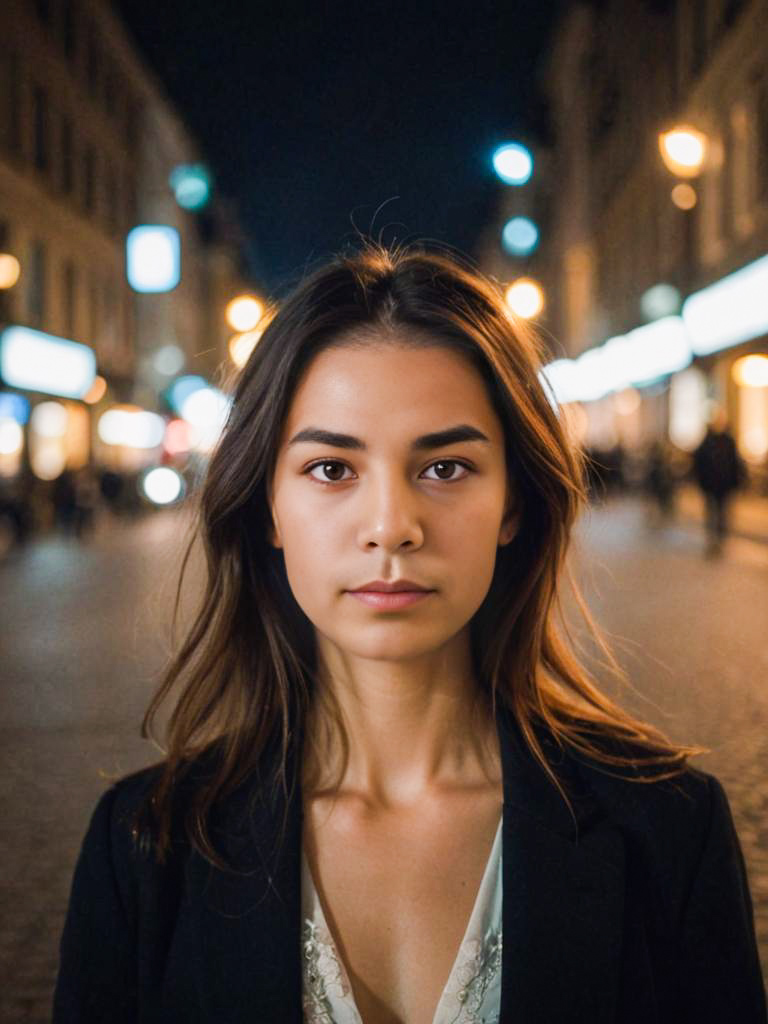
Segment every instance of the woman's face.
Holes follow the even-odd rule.
[[[348,654],[375,659],[402,660],[438,649],[466,626],[482,602],[491,584],[498,546],[509,542],[515,534],[516,520],[509,515],[503,432],[478,371],[460,354],[442,347],[412,348],[377,339],[363,348],[349,346],[327,349],[314,358],[302,376],[283,427],[269,501],[273,523],[269,542],[283,549],[287,575],[295,599],[321,636]],[[394,610],[372,607],[349,593],[374,580],[392,581],[405,578],[433,591],[414,604]],[[416,439],[465,426],[479,439],[421,441]],[[348,438],[311,439],[311,431],[331,432]]]

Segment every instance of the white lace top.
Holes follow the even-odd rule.
[[[436,1009],[432,1024],[498,1024],[500,1009],[502,932],[502,876],[501,863],[502,839],[500,822],[472,912],[454,964]],[[306,858],[302,852],[302,923],[303,997],[304,1021],[308,1024],[363,1024],[356,1006],[346,970],[329,931]]]

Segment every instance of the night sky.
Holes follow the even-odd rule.
[[[219,190],[233,200],[248,237],[251,270],[273,291],[291,284],[311,260],[324,257],[355,237],[355,228],[388,242],[426,236],[470,252],[485,221],[491,216],[498,187],[488,160],[495,145],[512,137],[537,139],[546,134],[546,110],[535,80],[537,62],[549,38],[559,0],[478,0],[450,5],[357,0],[353,3],[190,3],[186,0],[118,0],[117,8],[139,48],[205,152]]]

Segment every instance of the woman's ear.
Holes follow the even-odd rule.
[[[512,541],[519,531],[520,521],[520,513],[517,506],[517,502],[514,497],[510,497],[507,502],[503,520],[499,531],[498,546],[504,546]]]

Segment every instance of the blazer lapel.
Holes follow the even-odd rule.
[[[616,1019],[622,940],[624,901],[624,843],[619,831],[603,818],[590,792],[584,787],[570,762],[542,732],[536,732],[571,801],[575,818],[571,816],[565,801],[531,755],[512,716],[502,711],[498,720],[504,779],[504,803],[502,840],[503,890],[501,1023],[524,1021],[528,1024],[565,1024],[589,1020],[591,1024],[608,1024]]]
[[[194,853],[188,869],[187,890],[193,895],[190,919],[199,953],[195,980],[201,1009],[199,1020],[230,1024],[300,1024],[302,1017],[302,985],[300,947],[300,864],[302,821],[301,796],[297,785],[286,804],[282,794],[270,803],[256,800],[257,788],[250,780],[226,801],[226,814],[221,816],[217,846],[241,874],[223,873]],[[286,807],[287,821],[283,844],[276,849]],[[295,760],[289,767],[289,785],[296,768]]]

